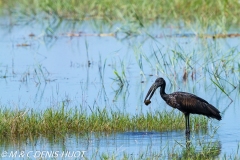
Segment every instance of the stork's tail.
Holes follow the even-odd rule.
[[[207,115],[208,116],[212,118],[214,118],[218,120],[221,120],[222,118],[220,114],[220,111],[213,106],[209,104],[208,105],[208,110],[209,110],[211,114]]]

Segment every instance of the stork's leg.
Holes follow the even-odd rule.
[[[190,131],[189,118],[189,113],[185,113],[185,119],[186,131],[185,133],[188,137],[190,135]]]
[[[189,113],[184,113],[185,117],[186,133],[185,131],[186,137],[186,148],[189,149],[190,145],[190,128],[189,117]]]
[[[188,130],[187,125],[187,114],[183,114],[185,115],[185,126],[186,128],[185,133],[187,133],[187,128]]]
[[[190,114],[188,114],[188,133],[190,136]]]

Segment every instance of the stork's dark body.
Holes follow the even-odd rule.
[[[217,118],[215,119],[221,120],[220,112],[213,106],[203,99],[192,94],[184,92],[175,92],[171,94],[161,94],[161,96],[168,105],[181,111],[185,114],[199,114],[207,116],[213,118]]]
[[[208,117],[214,118],[218,120],[222,120],[221,119],[220,111],[203,99],[193,94],[184,92],[175,92],[170,94],[166,94],[165,91],[166,81],[162,78],[158,78],[149,90],[147,96],[146,94],[145,103],[147,105],[151,102],[150,100],[153,94],[158,87],[160,87],[160,94],[164,101],[170,106],[179,110],[184,113],[186,121],[186,134],[190,134],[189,119],[189,114],[199,114],[204,115]],[[147,99],[150,94],[149,100],[147,100]]]

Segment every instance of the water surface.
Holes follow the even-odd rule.
[[[215,106],[222,112],[222,121],[210,120],[209,129],[206,133],[192,133],[192,143],[198,146],[201,140],[207,143],[218,142],[220,150],[220,157],[225,155],[238,154],[237,150],[240,141],[239,110],[239,53],[240,49],[239,38],[215,39],[202,39],[195,36],[184,37],[172,36],[166,36],[174,33],[185,34],[185,30],[170,28],[161,28],[157,24],[142,31],[140,35],[125,38],[125,33],[118,33],[117,37],[90,35],[100,32],[86,22],[75,29],[65,27],[61,28],[50,34],[45,25],[32,24],[28,25],[16,25],[10,26],[7,19],[2,18],[0,28],[0,49],[0,84],[1,88],[0,103],[2,107],[17,109],[33,109],[37,111],[44,110],[50,107],[58,108],[63,101],[69,108],[74,107],[84,108],[90,113],[90,109],[103,108],[121,111],[133,114],[151,112],[158,110],[172,110],[160,97],[158,93],[153,96],[151,105],[147,107],[143,103],[144,98],[150,86],[158,76],[164,77],[167,83],[166,92],[184,91],[196,94]],[[184,131],[172,131],[166,132],[142,131],[140,132],[129,132],[103,136],[100,138],[93,135],[89,138],[77,137],[70,135],[62,142],[52,144],[47,140],[43,138],[30,143],[5,146],[1,146],[2,150],[27,150],[50,150],[86,151],[85,157],[92,157],[106,153],[113,153],[121,157],[126,153],[136,158],[143,153],[151,154],[160,153],[164,158],[169,157],[169,151],[173,148],[180,152],[182,148],[180,144],[185,145],[185,138]],[[126,80],[124,86],[120,85],[114,72],[119,73]],[[72,32],[77,33],[82,32],[87,34],[77,37],[70,37],[65,35]],[[111,33],[117,29],[117,25],[111,29],[102,30],[102,32]],[[224,89],[224,93],[213,81],[219,83]],[[188,73],[187,79],[183,80],[184,72]]]

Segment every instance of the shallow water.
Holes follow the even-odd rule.
[[[153,97],[151,105],[147,107],[142,103],[149,88],[158,76],[164,77],[167,82],[166,92],[184,91],[196,94],[215,106],[222,112],[222,121],[210,120],[209,132],[202,134],[193,133],[192,141],[198,144],[197,139],[202,139],[208,142],[217,141],[221,146],[220,157],[226,154],[236,154],[240,142],[239,109],[239,53],[240,49],[239,38],[219,39],[202,39],[195,37],[165,37],[166,34],[180,33],[184,34],[184,30],[171,28],[160,28],[156,25],[151,27],[139,36],[135,36],[124,39],[124,33],[119,33],[117,38],[109,36],[100,37],[94,36],[66,37],[65,32],[83,32],[91,34],[98,32],[86,24],[82,24],[78,29],[72,30],[67,28],[59,29],[52,35],[48,35],[44,25],[40,26],[36,24],[26,26],[19,25],[7,26],[8,20],[1,18],[0,41],[0,78],[1,91],[0,96],[0,103],[2,107],[17,109],[33,109],[37,111],[46,109],[50,107],[56,108],[64,101],[69,108],[77,106],[87,110],[98,108],[104,108],[131,113],[144,113],[156,110],[172,110],[156,93]],[[148,153],[161,153],[163,157],[168,157],[167,151],[175,145],[180,151],[182,146],[175,142],[185,143],[184,131],[180,132],[173,131],[164,133],[154,132],[130,132],[104,136],[100,138],[93,136],[89,139],[83,139],[69,136],[64,143],[50,145],[48,141],[38,140],[34,146],[30,143],[22,146],[25,151],[44,149],[86,151],[86,156],[90,157],[105,151],[110,154],[113,152],[122,157],[124,152],[137,157],[148,149]],[[115,70],[122,76],[123,71],[126,75],[126,82],[122,89],[116,80]],[[9,147],[2,146],[2,150],[21,150],[17,144]],[[229,97],[214,84],[218,80]],[[183,79],[185,68],[188,73],[187,80]],[[160,38],[153,38],[147,35],[155,36],[164,35]],[[23,44],[29,44],[29,46],[18,46]],[[31,32],[36,36],[30,37]],[[216,74],[221,78],[214,78]]]
[[[141,157],[151,157],[157,159],[159,158],[170,159],[172,158],[171,154],[179,154],[180,157],[182,152],[185,150],[186,144],[185,139],[184,132],[180,131],[181,132],[131,132],[112,134],[113,135],[96,136],[93,134],[89,135],[88,138],[84,137],[67,136],[59,140],[52,141],[48,139],[42,138],[35,141],[30,141],[26,143],[21,143],[8,146],[5,145],[1,146],[2,154],[4,153],[4,156],[8,158],[14,157],[19,157],[21,153],[26,158],[80,158],[84,157],[90,159],[99,159],[99,157],[103,157],[105,155],[112,156],[118,159],[123,158],[125,154],[125,156],[137,159]],[[196,153],[201,153],[204,146],[210,149],[215,149],[218,157],[222,148],[222,143],[218,139],[218,137],[211,137],[208,135],[199,133],[191,135],[191,145],[194,145],[196,148]]]

